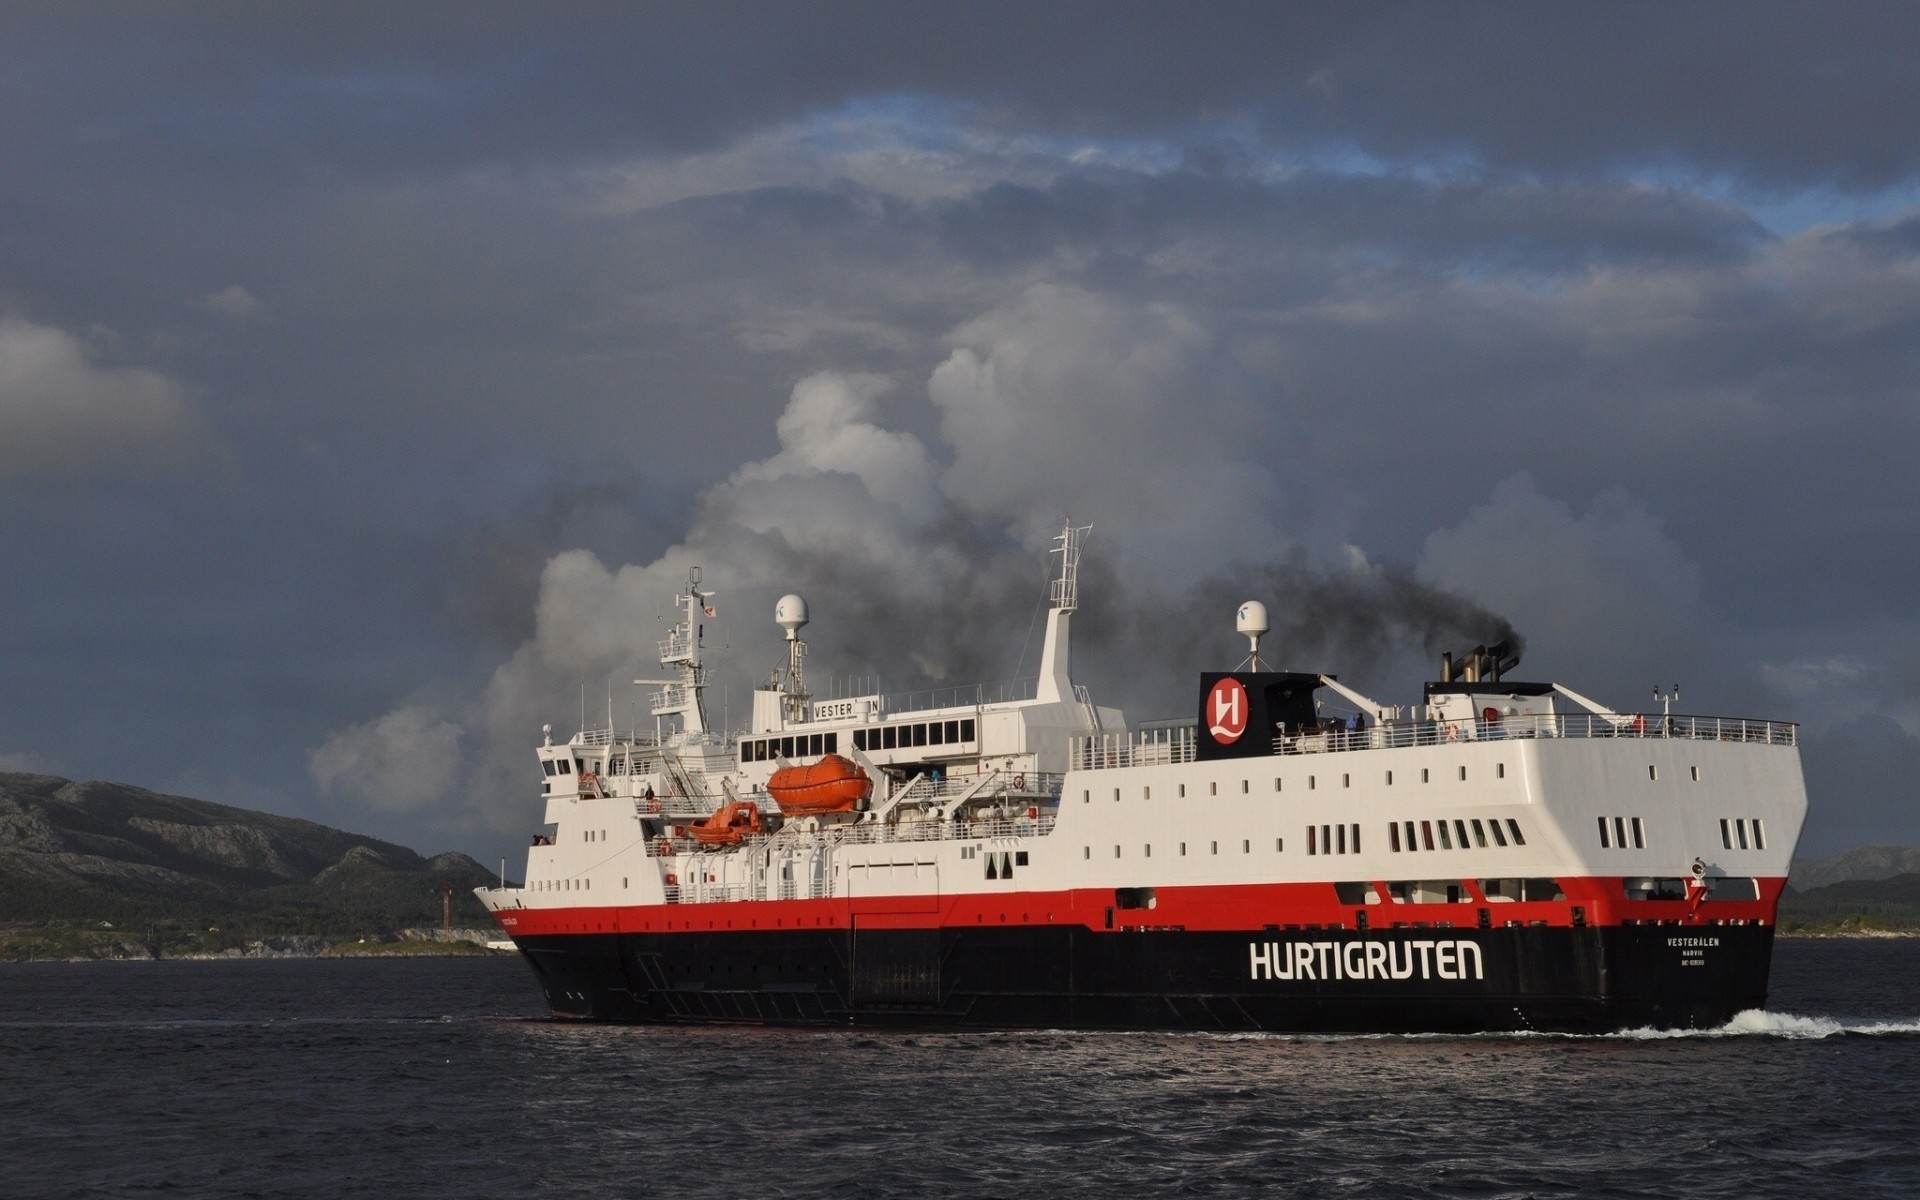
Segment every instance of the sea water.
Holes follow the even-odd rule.
[[[0,965],[0,1197],[421,1197],[817,1196],[862,1197],[1240,1196],[1583,1197],[1920,1196],[1920,939],[1779,942],[1770,1007],[1715,1031],[1604,1036],[1346,1037],[1028,1033],[944,1035],[587,1026],[546,1020],[531,974],[518,959],[314,960]]]

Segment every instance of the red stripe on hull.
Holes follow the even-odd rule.
[[[1470,899],[1451,904],[1377,903],[1342,905],[1328,883],[1259,884],[1156,888],[1152,909],[1118,909],[1113,888],[1055,891],[846,898],[552,908],[505,908],[493,914],[508,935],[847,928],[857,916],[861,927],[910,929],[996,925],[1081,925],[1093,930],[1155,928],[1218,931],[1302,928],[1357,929],[1364,912],[1368,928],[1477,927],[1483,910],[1491,927],[1521,925],[1572,926],[1772,924],[1785,878],[1760,878],[1757,901],[1627,900],[1622,876],[1560,879],[1566,900],[1548,902],[1487,902],[1470,880],[1460,881]]]

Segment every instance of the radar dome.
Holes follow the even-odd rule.
[[[1270,630],[1267,608],[1261,601],[1249,601],[1242,604],[1238,610],[1236,618],[1236,629],[1239,634],[1257,638]]]
[[[799,594],[787,594],[777,602],[775,610],[775,623],[787,632],[789,638],[794,637],[799,629],[808,624],[810,619],[806,602]]]

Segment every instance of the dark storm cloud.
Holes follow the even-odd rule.
[[[724,576],[742,687],[776,647],[761,610],[788,585],[816,590],[819,662],[905,686],[1011,672],[1032,613],[1044,538],[1063,509],[1098,525],[1088,578],[1112,571],[1105,615],[1084,609],[1088,677],[1148,716],[1185,704],[1192,659],[1237,658],[1230,608],[1253,596],[1310,616],[1286,636],[1306,661],[1405,700],[1430,654],[1502,614],[1534,636],[1530,663],[1628,704],[1656,671],[1749,715],[1822,714],[1808,740],[1815,791],[1847,790],[1851,830],[1889,812],[1920,721],[1897,688],[1872,731],[1839,719],[1832,663],[1915,651],[1912,450],[1920,435],[1920,240],[1897,198],[1916,181],[1915,10],[1778,6],[754,5],[579,6],[9,6],[0,20],[0,319],[33,336],[0,341],[0,421],[13,420],[0,535],[23,574],[0,614],[0,754],[301,812],[332,802],[335,818],[433,846],[518,827],[531,731],[576,709],[582,678],[644,666],[659,600],[696,557]],[[407,762],[407,796],[365,792],[416,745],[457,765]],[[1436,586],[1473,607],[1442,621],[1404,607]],[[1754,199],[1783,197],[1804,220],[1762,222]],[[1854,210],[1822,209],[1828,188],[1856,192]]]
[[[933,96],[963,106],[979,126],[1092,138],[1186,133],[1227,115],[1279,148],[1438,159],[1464,155],[1494,166],[1546,170],[1667,165],[1769,185],[1879,188],[1902,181],[1920,161],[1920,87],[1907,61],[1920,16],[1903,4],[1348,5],[1009,3],[907,9],[893,4],[662,3],[623,11],[545,6],[379,5],[128,7],[15,6],[6,22],[8,131],[102,152],[138,145],[165,149],[176,170],[287,171],[320,161],[400,173],[500,161],[568,162],[614,154],[683,153],[721,145],[757,127],[861,100]]]

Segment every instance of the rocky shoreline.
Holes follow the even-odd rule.
[[[55,929],[41,928],[0,930],[0,963],[130,961],[215,961],[338,958],[397,958],[510,955],[517,951],[499,947],[500,935],[481,929],[454,929],[450,938],[437,929],[405,929],[383,937],[344,939],[322,935],[285,935],[261,937],[215,950],[185,950],[153,945],[134,938],[96,930]]]

